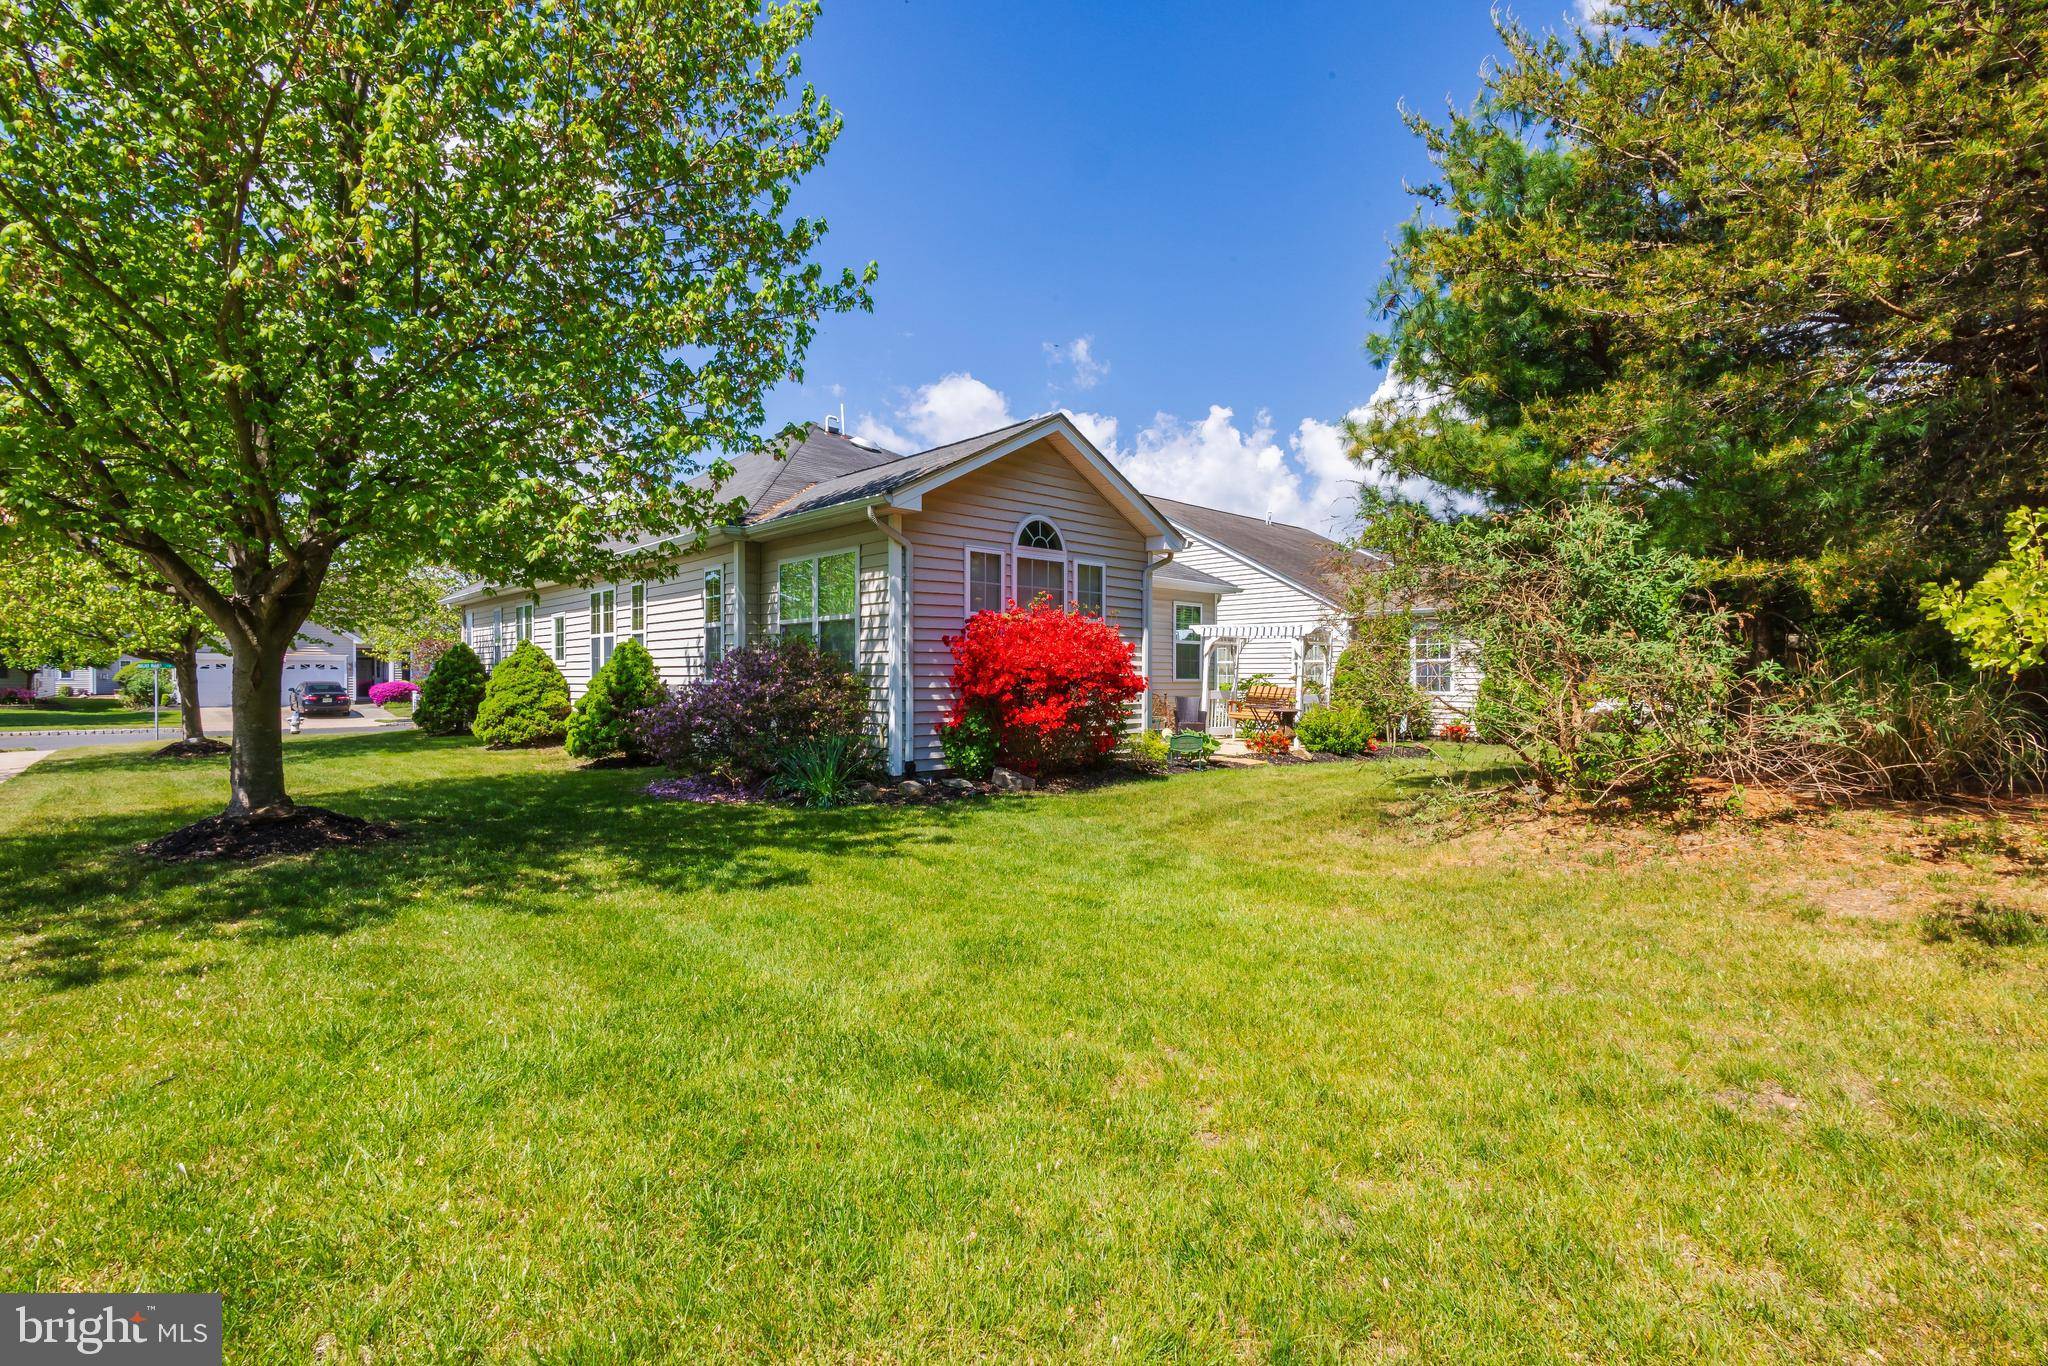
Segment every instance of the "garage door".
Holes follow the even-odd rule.
[[[349,662],[346,656],[310,651],[292,651],[287,654],[283,674],[283,696],[288,698],[290,690],[317,680],[329,680],[350,688]],[[232,699],[232,662],[228,656],[208,653],[200,656],[198,662],[198,689],[200,704],[206,707],[229,707]]]

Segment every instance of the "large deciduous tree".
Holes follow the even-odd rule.
[[[763,425],[763,392],[795,375],[821,315],[865,305],[872,272],[827,275],[812,258],[824,225],[790,213],[792,188],[824,156],[840,125],[828,103],[795,81],[815,6],[572,0],[248,0],[225,8],[196,0],[26,0],[0,7],[0,512],[103,562],[131,555],[205,613],[233,648],[235,729],[228,815],[289,812],[279,725],[281,659],[337,555],[354,545],[377,563],[435,563],[509,583],[627,570],[611,545],[703,525],[722,514],[716,495],[677,477],[706,454],[739,448]]]
[[[1724,601],[1794,615],[1844,609],[1907,620],[1927,573],[1972,575],[1996,555],[2002,519],[2048,476],[2048,0],[1623,0],[1606,15],[1615,27],[1565,40],[1504,27],[1508,56],[1471,112],[1416,124],[1442,174],[1423,192],[1432,209],[1399,240],[1384,299],[1389,326],[1377,345],[1399,373],[1454,400],[1427,415],[1391,415],[1358,429],[1359,445],[1397,467],[1524,507],[1575,496],[1615,496],[1643,510],[1664,541],[1699,557]]]
[[[205,738],[198,698],[196,653],[217,641],[218,633],[206,617],[131,561],[112,570],[84,557],[14,536],[0,537],[0,657],[20,666],[70,668],[105,665],[124,655],[170,665],[174,671],[184,739],[197,742]]]

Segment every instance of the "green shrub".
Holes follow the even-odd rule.
[[[475,651],[465,643],[457,643],[441,655],[424,681],[414,709],[413,723],[428,734],[451,735],[469,733],[476,718],[486,687],[485,671]]]
[[[947,766],[958,776],[974,781],[985,781],[992,773],[998,757],[999,747],[996,727],[983,709],[975,708],[965,712],[956,719],[940,727],[939,735]]]
[[[1121,748],[1126,762],[1144,772],[1163,772],[1167,766],[1169,757],[1168,741],[1161,732],[1145,730],[1128,735]]]
[[[1378,729],[1374,717],[1358,706],[1340,704],[1308,710],[1298,719],[1295,738],[1310,752],[1349,756],[1366,753],[1371,749]]]
[[[59,684],[56,690],[56,696],[60,698],[71,698],[76,694],[73,685],[67,684]]]
[[[568,686],[559,668],[531,641],[520,643],[492,672],[472,728],[474,735],[493,749],[552,745],[563,741],[570,709]]]
[[[624,753],[637,760],[647,759],[629,719],[634,713],[654,705],[662,698],[663,689],[652,657],[638,641],[629,639],[620,643],[576,704],[568,723],[566,739],[568,754],[581,759],[601,759]]]
[[[156,671],[138,661],[121,666],[115,676],[115,689],[123,703],[130,707],[145,708],[151,705],[153,688]],[[166,678],[156,695],[164,704],[171,701],[170,680]]]
[[[782,753],[775,778],[775,788],[805,806],[823,809],[844,804],[852,799],[854,785],[880,771],[880,758],[872,741],[865,735],[836,734],[799,742]]]
[[[732,786],[752,786],[774,778],[784,755],[801,742],[838,736],[850,739],[865,735],[870,726],[868,687],[840,658],[796,636],[771,638],[728,651],[699,680],[682,685],[633,719],[637,742],[649,756],[684,775],[703,775]]]

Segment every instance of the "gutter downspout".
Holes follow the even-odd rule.
[[[1161,551],[1161,558],[1146,562],[1141,574],[1141,629],[1142,673],[1146,680],[1146,689],[1140,709],[1141,729],[1148,731],[1154,728],[1153,703],[1153,671],[1156,664],[1153,647],[1152,625],[1154,572],[1173,561],[1174,551]]]
[[[912,722],[911,584],[913,551],[911,544],[894,525],[877,515],[876,506],[866,508],[867,520],[889,540],[896,563],[891,585],[889,626],[891,661],[889,676],[891,729],[890,748],[896,773],[910,770],[910,738]]]

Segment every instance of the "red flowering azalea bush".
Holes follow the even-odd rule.
[[[1439,729],[1438,734],[1441,739],[1452,742],[1464,742],[1471,739],[1471,731],[1469,726],[1462,722],[1453,721],[1445,724]]]
[[[1112,751],[1122,736],[1129,704],[1146,690],[1131,647],[1116,628],[1099,619],[1043,602],[1033,607],[981,612],[970,618],[961,634],[946,639],[953,656],[954,709],[940,728],[941,741],[985,726],[992,733],[999,762],[1024,773],[1041,774],[1073,770],[1097,762]]]

